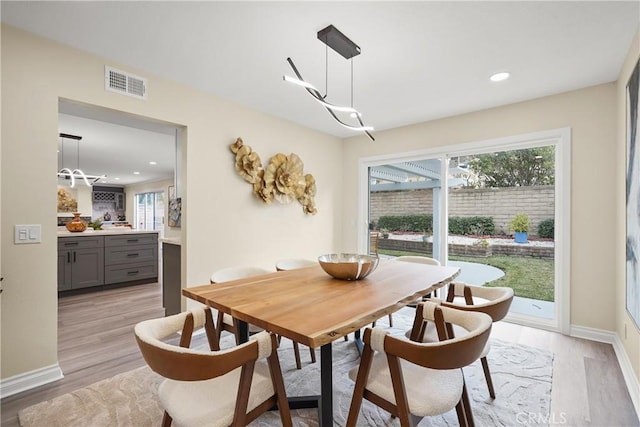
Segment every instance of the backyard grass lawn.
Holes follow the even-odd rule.
[[[505,276],[483,286],[504,286],[513,288],[516,296],[530,298],[538,300],[554,302],[554,261],[550,259],[545,259],[525,257],[497,256],[493,256],[485,258],[473,257],[464,257],[450,256],[451,260],[470,262],[490,265],[505,271]],[[425,255],[416,253],[397,251],[380,251],[381,254],[393,256],[410,255]]]

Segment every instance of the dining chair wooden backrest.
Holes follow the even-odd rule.
[[[450,285],[446,301],[443,305],[465,311],[481,312],[487,314],[491,317],[493,322],[501,321],[508,313],[514,297],[514,292],[512,288],[506,287],[487,287],[471,286],[462,282],[455,282]],[[489,394],[492,399],[496,397],[489,366],[487,356],[490,350],[489,342],[480,358]]]
[[[400,419],[401,426],[411,426],[419,418],[446,412],[455,407],[461,425],[473,425],[473,418],[461,368],[476,361],[488,340],[491,327],[491,318],[484,313],[466,312],[438,305],[432,302],[423,302],[418,305],[416,317],[420,316],[420,321],[429,320],[435,322],[443,340],[431,343],[420,343],[389,335],[387,331],[377,328],[366,328],[364,336],[364,348],[355,379],[356,383],[346,426],[356,426],[362,400],[366,399]],[[460,337],[450,337],[446,327],[447,323],[462,326],[468,333]],[[433,370],[442,371],[435,376]]]
[[[166,427],[174,423],[183,426],[212,425],[225,425],[244,426],[278,404],[283,425],[292,426],[291,418],[277,352],[277,338],[272,334],[263,331],[245,344],[223,351],[217,350],[216,335],[210,308],[204,307],[162,318],[146,320],[137,324],[134,329],[136,340],[144,359],[150,368],[165,379],[158,389],[158,397],[165,410],[162,425]],[[209,341],[210,351],[189,348],[193,330],[204,327]],[[182,334],[179,345],[170,344],[166,339],[178,333]]]
[[[514,297],[514,292],[512,288],[504,287],[488,287],[472,286],[462,282],[455,282],[450,285],[447,296],[447,300],[442,302],[442,306],[456,309],[468,312],[477,312],[484,313],[490,316],[493,322],[501,321],[507,315]],[[427,333],[428,326],[426,322],[414,323],[409,338],[417,342],[436,341],[435,332]],[[488,342],[480,357],[489,394],[491,398],[495,398],[495,392],[487,359],[487,356],[490,350],[490,342]]]

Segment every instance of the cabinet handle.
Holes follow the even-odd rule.
[[[80,243],[78,242],[69,242],[64,244],[66,246],[76,246]]]
[[[127,257],[135,257],[139,256],[139,253],[131,253],[127,254]]]
[[[133,271],[129,271],[128,270],[127,275],[136,275],[140,272],[137,270]]]
[[[126,241],[131,243],[135,242],[138,242],[139,239],[129,239]]]
[[[73,261],[75,264],[76,260],[76,253],[74,250],[73,255]]]
[[[67,263],[70,263],[71,261],[71,252],[67,252]]]

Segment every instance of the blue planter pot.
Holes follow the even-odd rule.
[[[528,233],[526,232],[515,232],[515,242],[518,243],[527,243],[528,241]]]

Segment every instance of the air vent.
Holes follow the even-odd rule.
[[[105,89],[109,91],[115,92],[142,99],[146,99],[147,89],[147,79],[121,71],[105,65]]]

